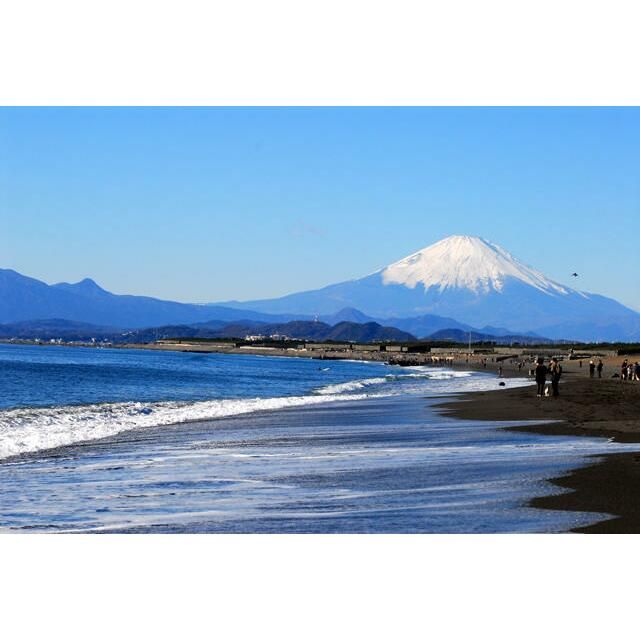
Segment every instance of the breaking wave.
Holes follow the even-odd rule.
[[[208,420],[244,414],[324,403],[359,400],[367,398],[419,393],[437,393],[477,391],[495,388],[495,378],[476,376],[471,373],[421,367],[411,367],[382,377],[375,377],[328,385],[319,388],[309,395],[264,398],[218,399],[192,402],[178,401],[146,402],[128,402],[44,407],[18,408],[0,411],[0,459],[109,437],[126,431],[188,422]],[[529,381],[511,379],[508,386],[519,386]]]
[[[344,383],[331,384],[320,388],[315,392],[319,395],[329,395],[347,393],[364,389],[387,383],[390,379],[387,377],[377,377],[366,379],[353,381]]]
[[[134,402],[36,408],[19,408],[0,412],[0,459],[26,453],[55,448],[112,436],[129,430],[202,420],[207,420],[243,414],[330,402],[363,399],[366,395],[335,395],[322,395],[244,399],[223,399],[188,403],[182,402],[166,402],[146,403]]]
[[[473,375],[469,372],[460,372],[429,368],[415,366],[417,367],[408,367],[404,370],[410,373],[394,374],[389,374],[383,377],[377,377],[358,380],[342,383],[327,385],[316,390],[316,394],[325,395],[348,393],[358,391],[385,384],[396,382],[413,382],[420,379],[427,380],[450,380],[456,378],[467,378]],[[402,387],[398,387],[399,392]]]

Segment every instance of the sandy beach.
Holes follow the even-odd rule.
[[[34,471],[12,479],[16,498],[22,497],[26,480],[33,483],[30,495],[40,496],[40,485],[48,485],[50,464],[70,488],[93,477],[95,458],[104,457],[104,478],[121,486],[122,504],[114,506],[111,486],[96,509],[81,513],[64,502],[65,495],[76,505],[75,488],[47,507],[41,525],[65,528],[114,526],[129,530],[161,525],[177,531],[175,522],[185,514],[183,530],[266,531],[270,527],[248,507],[259,503],[277,522],[272,530],[365,532],[579,531],[629,533],[640,532],[640,454],[634,444],[640,442],[640,383],[611,378],[625,357],[607,357],[602,379],[589,377],[588,361],[564,361],[560,398],[537,398],[535,385],[520,386],[532,367],[531,358],[498,362],[499,354],[440,356],[441,371],[430,366],[423,370],[387,366],[388,352],[340,354],[343,361],[319,366],[311,352],[274,351],[172,354],[176,349],[67,349],[63,346],[3,346],[18,362],[15,375],[22,375],[21,361],[40,363],[44,354],[83,391],[81,408],[66,407],[67,397],[60,397],[58,408],[47,408],[60,386],[47,387],[51,364],[41,363],[42,381],[30,395],[40,393],[46,407],[32,411],[31,419],[41,418],[74,427],[54,433],[36,428],[10,442],[20,447],[27,442]],[[251,500],[233,513],[198,515],[211,506],[205,500],[225,499],[230,464],[243,482],[233,489]],[[158,465],[145,476],[148,460],[174,459],[181,472],[169,464],[161,512],[156,514]],[[152,485],[146,494],[131,486],[129,455],[139,456],[142,476]],[[275,398],[266,411],[248,415],[244,404],[264,395]],[[146,517],[121,525],[119,518],[131,508],[130,495],[141,495],[135,508]],[[252,496],[254,472],[265,475],[268,491]],[[385,385],[399,385],[392,398],[367,398]],[[350,393],[352,402],[323,406],[330,394]],[[325,499],[325,492],[346,488],[355,493],[351,503],[341,494]],[[231,403],[215,399],[229,394],[230,383],[241,397]],[[212,469],[225,479],[221,488],[210,484]],[[302,384],[293,403],[288,398],[293,380]],[[28,516],[7,524],[12,527],[33,526]],[[37,453],[54,443],[61,448],[54,456]],[[142,407],[128,406],[132,387]],[[176,482],[183,482],[187,504],[176,492]],[[20,400],[21,384],[6,390]],[[105,414],[100,403],[120,401]],[[58,522],[68,512],[80,521]],[[438,413],[457,419],[439,424]],[[599,521],[588,514],[605,514],[614,517]],[[606,440],[635,443],[623,453],[625,447]],[[379,515],[355,516],[354,508]],[[276,507],[265,499],[276,490]],[[228,526],[219,521],[223,515],[236,523]],[[349,505],[338,516],[334,504]],[[211,456],[201,447],[211,439]],[[371,496],[381,491],[380,500],[371,505]],[[220,445],[225,437],[232,438],[229,447]],[[68,455],[78,463],[67,469]],[[560,493],[548,489],[552,478]],[[528,426],[499,426],[527,421]],[[97,383],[92,383],[97,369],[102,373]],[[212,393],[212,384],[220,385],[218,395]],[[474,369],[488,375],[469,376]],[[89,504],[97,499],[93,487]]]
[[[522,388],[475,393],[459,396],[456,401],[441,404],[440,408],[445,414],[463,419],[494,420],[536,420],[557,422],[526,428],[527,431],[551,435],[571,435],[600,436],[623,442],[640,442],[640,383],[610,378],[618,369],[624,357],[606,358],[603,379],[589,377],[588,360],[581,369],[577,361],[563,362],[564,373],[561,384],[559,398],[536,398],[535,388]],[[590,533],[640,533],[640,455],[631,453],[595,457],[593,464],[553,480],[554,484],[569,491],[559,495],[534,499],[530,504],[537,508],[546,509],[606,513],[617,517],[576,531]],[[506,363],[503,370],[505,376],[514,375],[518,368]],[[488,363],[488,368],[497,368],[496,363]]]
[[[500,378],[527,377],[534,364],[525,361],[520,367],[517,359],[497,362],[495,356],[474,355],[470,356],[459,354],[451,361],[440,363],[456,370],[474,370],[496,373],[496,390],[459,395],[456,400],[441,404],[439,408],[446,415],[468,420],[505,421],[536,420],[547,424],[526,427],[526,431],[549,435],[572,435],[597,436],[621,442],[640,442],[640,382],[623,381],[613,377],[625,359],[635,362],[640,356],[603,357],[604,369],[602,378],[589,376],[589,359],[564,361],[560,398],[536,398],[535,387],[509,389],[499,388]],[[640,533],[640,454],[625,454],[593,457],[593,464],[551,481],[567,491],[559,495],[536,498],[529,505],[541,509],[605,513],[616,517],[575,531],[593,533]],[[348,357],[373,360],[388,360],[388,354],[354,354],[332,354],[338,358]],[[269,355],[307,357],[319,357],[315,354],[283,350]],[[428,355],[407,357],[426,361]]]

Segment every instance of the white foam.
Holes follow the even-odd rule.
[[[426,378],[432,380],[445,380],[461,378],[467,378],[472,376],[472,372],[463,372],[443,370],[429,370],[422,373],[413,373],[398,375],[399,378]]]
[[[171,402],[143,403],[138,402],[98,404],[78,406],[61,406],[41,408],[20,408],[0,412],[0,459],[24,453],[44,450],[107,437],[129,430],[202,420],[207,420],[236,415],[330,402],[364,399],[367,395],[345,395],[329,394],[323,395],[245,399],[223,399],[191,403]]]
[[[367,387],[379,385],[388,382],[388,377],[379,377],[377,378],[371,378],[342,383],[333,384],[325,386],[317,390],[316,393],[320,395],[329,395],[346,393],[363,389]]]
[[[413,379],[436,380],[448,380],[456,378],[466,378],[471,376],[472,372],[460,372],[449,370],[438,369],[421,366],[404,368],[402,373],[387,374],[386,376],[382,377],[367,378],[348,382],[327,385],[316,390],[316,393],[320,395],[343,394],[393,382],[409,381]],[[403,373],[408,370],[412,371],[409,373]],[[398,392],[402,391],[398,388]]]
[[[496,389],[498,381],[494,377],[426,367],[409,367],[400,373],[329,385],[316,390],[313,395],[284,397],[244,399],[221,399],[196,402],[114,403],[36,408],[22,408],[0,411],[0,459],[25,453],[45,450],[108,437],[130,430],[212,419],[257,412],[325,403],[408,394],[437,394]],[[511,387],[532,384],[528,379],[511,379],[504,383]],[[456,378],[456,384],[449,383]]]

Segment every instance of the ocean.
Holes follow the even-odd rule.
[[[457,420],[439,415],[436,403],[453,393],[499,388],[495,375],[430,367],[403,368],[374,362],[315,360],[258,356],[50,346],[0,345],[0,531],[100,532],[395,533],[558,532],[589,524],[607,516],[531,509],[526,505],[531,498],[560,491],[547,480],[583,465],[589,456],[633,448],[600,438],[538,435],[502,429],[503,424]],[[507,387],[530,384],[526,379],[508,379]]]

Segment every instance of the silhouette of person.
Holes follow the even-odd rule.
[[[541,398],[544,394],[545,387],[548,370],[544,363],[544,358],[539,358],[537,362],[537,366],[535,370],[535,377],[537,385],[537,396]]]
[[[551,366],[550,370],[552,387],[553,391],[553,396],[558,398],[559,394],[559,383],[562,373],[562,367],[559,363],[558,358],[553,358],[551,362]]]

